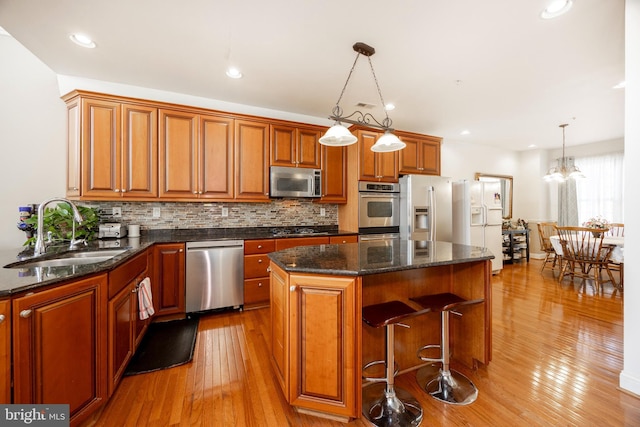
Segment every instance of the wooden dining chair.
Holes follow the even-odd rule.
[[[619,277],[618,288],[623,291],[624,283],[623,279],[624,277],[624,263],[615,262],[610,260],[609,265],[610,270],[619,272]],[[607,233],[607,235],[615,237],[624,237],[624,223],[609,223],[609,230]]]
[[[537,224],[540,243],[541,248],[545,254],[545,258],[542,265],[541,272],[544,270],[548,263],[552,263],[552,272],[555,268],[558,256],[550,240],[550,236],[556,234],[555,229],[557,222],[541,222]]]
[[[603,238],[608,229],[594,231],[593,229],[584,227],[556,227],[563,252],[563,265],[559,277],[559,282],[568,274],[573,281],[575,277],[586,279],[593,279],[595,291],[599,293],[601,284],[601,274],[604,269],[613,285],[617,286],[609,266],[609,261],[613,247],[608,245],[603,245]]]

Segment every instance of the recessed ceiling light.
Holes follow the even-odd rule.
[[[573,2],[572,0],[552,0],[548,5],[541,13],[541,19],[550,19],[555,18],[567,12],[571,9]]]
[[[238,79],[242,78],[243,75],[242,74],[238,69],[234,67],[231,67],[227,69],[226,74],[229,77],[234,79]]]
[[[470,133],[470,131],[468,130],[464,130],[460,132],[460,135],[469,135]]]
[[[384,108],[387,111],[391,111],[395,109],[396,108],[394,104],[390,103],[387,103]]]
[[[621,89],[625,88],[626,84],[626,81],[621,81],[621,82],[612,87],[615,89]]]
[[[535,148],[538,146],[535,144],[531,144],[527,147],[530,148]]]
[[[80,46],[87,48],[95,48],[96,46],[95,42],[90,38],[84,34],[76,33],[75,34],[71,34],[69,37],[73,42]]]

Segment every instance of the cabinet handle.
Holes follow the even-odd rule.
[[[32,310],[30,309],[25,309],[27,310],[22,310],[19,315],[23,318],[27,318],[31,316],[32,312]]]
[[[269,193],[267,192],[263,194],[265,194],[265,196],[269,196]]]
[[[269,265],[266,269],[267,272],[271,272],[271,269]]]
[[[198,192],[194,190],[193,193],[194,194],[198,194]]]
[[[262,245],[258,245],[257,247],[258,249],[262,249],[264,247]]]
[[[262,259],[258,259],[258,263],[262,263],[264,261]]]
[[[114,189],[114,192],[118,193],[119,191],[120,193],[120,189]]]
[[[182,253],[183,251],[183,249],[179,249],[179,252]]]
[[[122,189],[121,192],[124,193],[128,190],[125,189]]]
[[[0,323],[1,323],[5,320],[5,316],[2,314],[0,314]],[[261,287],[261,284],[260,285]]]
[[[290,286],[290,291],[293,292],[296,290],[296,286],[295,285],[291,285],[293,286]]]
[[[262,287],[262,282],[259,282],[258,285],[258,287]]]

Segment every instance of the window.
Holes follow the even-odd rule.
[[[600,215],[610,222],[617,222],[624,223],[623,211],[624,207],[623,195],[624,191],[624,153],[620,152],[601,155],[584,157],[576,157],[575,162],[586,177],[576,182],[579,221],[580,225],[590,218]]]

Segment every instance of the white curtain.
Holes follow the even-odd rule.
[[[558,226],[576,226],[580,225],[579,221],[578,208],[576,184],[575,180],[570,179],[558,183]]]
[[[624,202],[623,198],[624,190],[624,152],[620,152],[601,155],[575,158],[575,163],[587,178],[578,180],[576,184],[579,222],[581,224],[594,217],[601,216],[611,222],[624,223]]]

